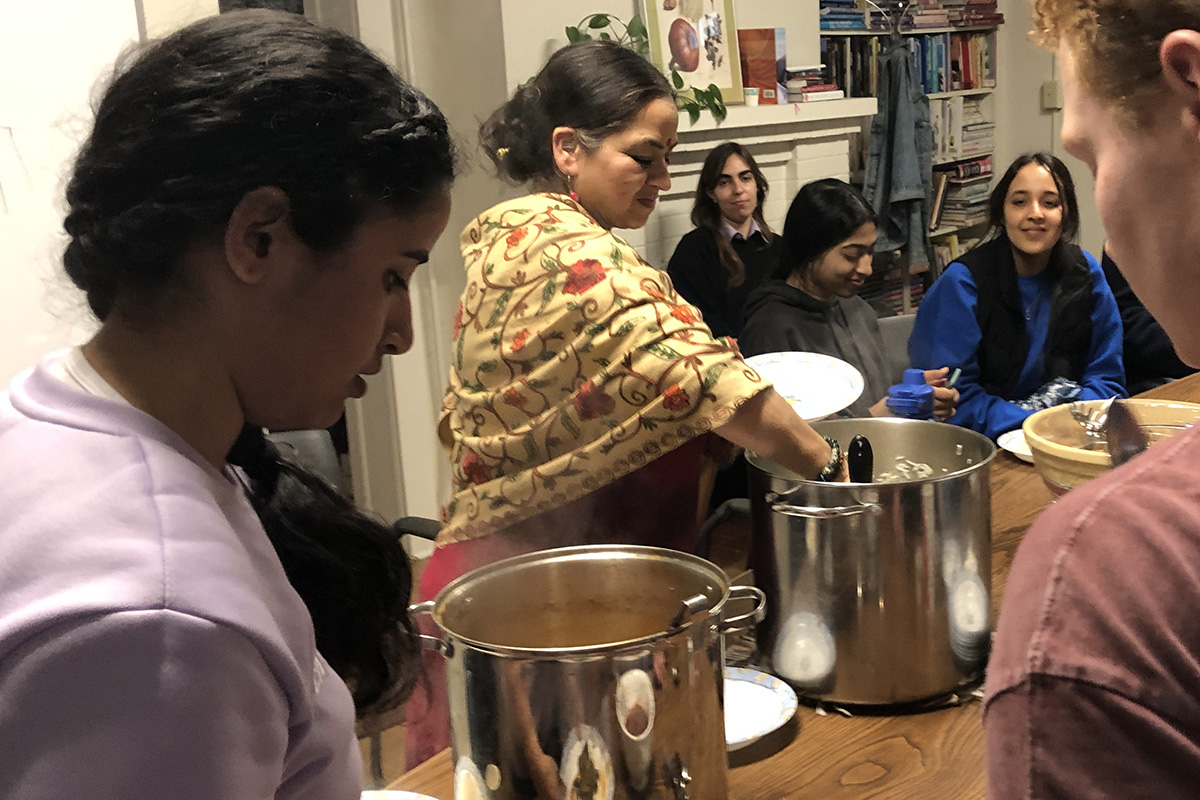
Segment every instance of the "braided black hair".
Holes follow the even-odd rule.
[[[291,224],[299,238],[315,249],[330,250],[344,243],[371,204],[383,203],[398,211],[418,210],[455,175],[455,152],[444,115],[422,93],[405,83],[359,41],[286,13],[254,9],[219,15],[188,26],[145,49],[118,70],[98,103],[94,127],[79,154],[66,192],[68,211],[63,225],[70,238],[63,256],[67,274],[85,293],[95,315],[103,321],[118,303],[131,319],[170,315],[160,291],[182,278],[177,268],[182,255],[195,241],[223,229],[236,205],[249,191],[266,186],[280,187],[290,199]]]
[[[258,426],[245,425],[226,458],[241,469],[249,480],[249,498],[284,567],[288,579],[304,601],[312,617],[319,652],[348,685],[360,714],[378,714],[397,706],[410,694],[419,673],[419,646],[415,627],[407,613],[413,577],[407,555],[393,530],[360,511],[327,482],[282,457]]]

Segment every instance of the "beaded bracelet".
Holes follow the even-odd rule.
[[[831,449],[831,457],[822,470],[816,476],[815,480],[822,482],[830,482],[836,480],[840,474],[843,461],[843,454],[840,446],[837,440],[827,435],[822,435],[822,437],[829,445]]]

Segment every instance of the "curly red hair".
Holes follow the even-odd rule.
[[[1165,89],[1161,79],[1159,48],[1164,37],[1173,30],[1187,29],[1200,30],[1200,5],[1193,0],[1034,0],[1034,23],[1044,45],[1056,46],[1061,40],[1069,45],[1075,58],[1077,77],[1094,95],[1116,107],[1130,124],[1141,125],[1148,117],[1148,113]]]

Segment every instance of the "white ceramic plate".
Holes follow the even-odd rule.
[[[787,400],[801,417],[811,422],[841,411],[859,398],[863,391],[864,383],[861,373],[849,363],[827,355],[805,352],[780,352],[757,355],[746,359],[746,363],[774,384],[775,389]]]
[[[725,729],[728,751],[734,751],[746,746],[784,725],[795,713],[797,706],[797,695],[790,686],[775,676],[753,669],[726,666],[724,672],[725,716]]]
[[[998,446],[1024,461],[1029,463],[1033,463],[1033,456],[1025,437],[1024,432],[1020,429],[1015,429],[1007,432],[999,436],[997,440]]]
[[[369,790],[361,792],[361,800],[437,800],[428,795],[402,790]]]

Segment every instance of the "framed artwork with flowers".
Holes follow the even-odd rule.
[[[705,88],[712,84],[719,88],[725,104],[743,102],[742,81],[733,0],[640,0],[641,12],[648,31],[652,62],[668,75],[674,70],[689,86]]]

